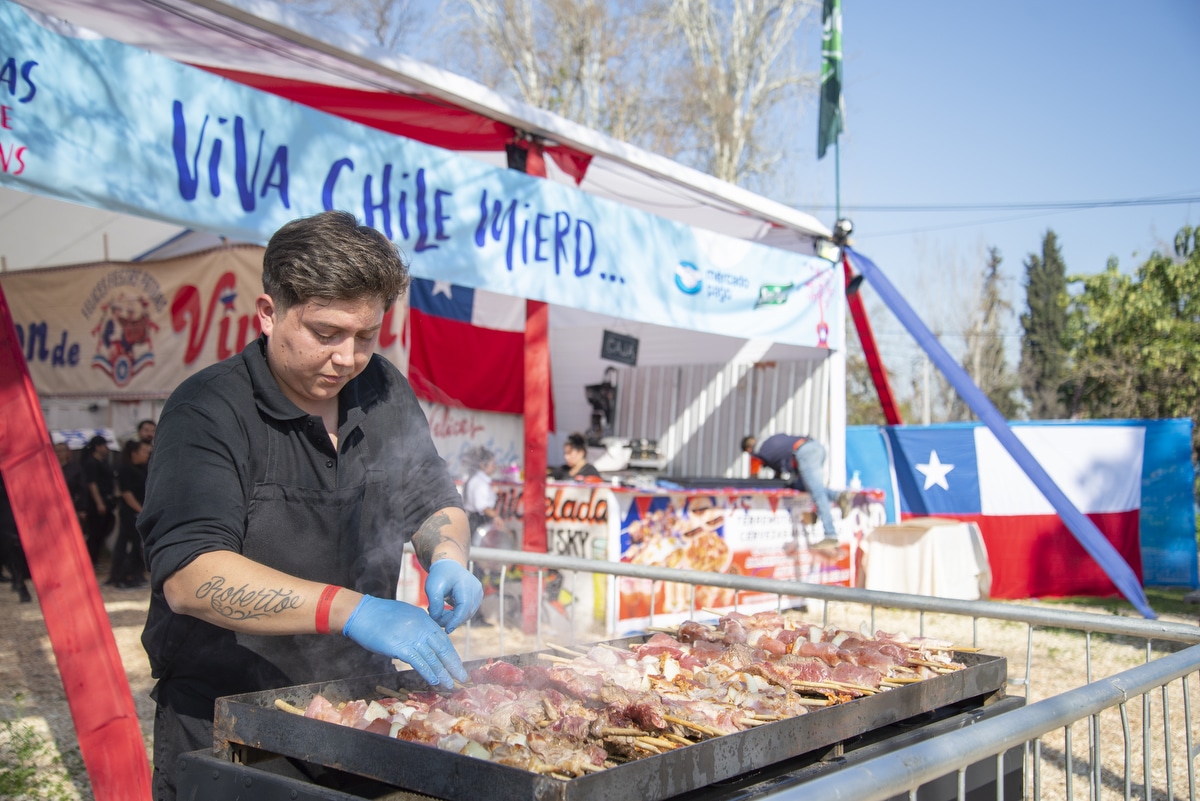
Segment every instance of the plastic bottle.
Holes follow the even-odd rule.
[[[855,470],[849,483],[849,489],[856,491],[860,491],[863,487],[859,470]]]

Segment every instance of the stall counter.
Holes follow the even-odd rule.
[[[818,549],[811,544],[823,538],[810,495],[789,489],[714,488],[671,490],[634,488],[599,482],[548,482],[546,489],[546,525],[548,549],[553,554],[833,585],[856,586],[859,545],[874,527],[885,523],[884,493],[877,490],[848,491],[834,507],[838,546]],[[574,581],[568,573],[562,584],[573,627],[590,624],[598,635],[619,636],[645,630],[648,625],[671,625],[692,616],[692,610],[743,611],[776,608],[777,596],[712,587],[696,587],[694,600],[690,585],[599,575],[592,581]],[[496,480],[497,509],[519,535],[524,484]]]

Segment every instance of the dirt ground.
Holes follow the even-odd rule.
[[[42,766],[38,793],[28,798],[87,799],[93,798],[79,755],[71,718],[36,596],[32,603],[21,603],[5,583],[0,590],[0,716],[6,728],[0,732],[0,774],[13,758],[10,744],[2,737],[15,726],[33,732],[46,747],[34,755]],[[876,610],[874,629],[937,637],[967,646],[975,640],[986,653],[1008,657],[1009,695],[1027,695],[1030,702],[1047,698],[1086,683],[1086,640],[1079,632],[1035,630],[1033,668],[1026,682],[1027,625],[983,620],[974,625],[968,618]],[[152,686],[148,662],[139,640],[149,602],[149,590],[124,590],[101,586],[101,592],[132,692],[148,751],[152,741],[153,704],[148,695]],[[452,638],[464,659],[536,650],[538,640],[515,629],[494,627],[458,631]],[[1145,662],[1145,643],[1092,637],[1092,675],[1097,680]],[[1104,797],[1122,797],[1125,773],[1120,718],[1106,726],[1102,717]],[[1048,735],[1043,745],[1042,798],[1067,797],[1055,788],[1054,775],[1063,776],[1064,736],[1060,731],[1056,739]],[[1172,724],[1175,763],[1171,771],[1175,795],[1186,798],[1187,784],[1185,727]],[[873,624],[869,608],[841,604],[829,607],[830,623],[855,630]],[[1087,731],[1083,724],[1076,724],[1074,753],[1075,794],[1086,789]],[[579,625],[550,634],[565,646],[604,638],[587,632],[586,620]],[[1165,765],[1155,763],[1154,798],[1166,798]],[[804,619],[822,623],[824,606],[813,601]],[[1141,704],[1130,704],[1132,732],[1140,731]],[[1135,743],[1135,764],[1129,772],[1138,783],[1143,772]],[[1155,732],[1162,732],[1161,711],[1151,710]],[[1184,707],[1180,698],[1171,703],[1172,721]],[[100,581],[107,575],[105,565],[100,566]],[[1200,701],[1193,684],[1193,706]],[[1174,621],[1196,624],[1195,617]],[[1200,732],[1193,732],[1193,742],[1200,743]],[[572,630],[586,633],[572,638]]]

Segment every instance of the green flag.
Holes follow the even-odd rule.
[[[841,101],[842,71],[842,21],[840,0],[824,0],[823,15],[822,60],[818,141],[818,159],[823,157],[828,146],[836,141],[839,134],[844,131]]]

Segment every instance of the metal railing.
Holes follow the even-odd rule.
[[[1081,672],[1077,687],[953,732],[807,780],[802,786],[767,792],[762,795],[783,801],[802,798],[879,800],[905,796],[917,801],[919,787],[939,777],[957,776],[958,799],[967,799],[966,767],[992,761],[997,800],[1014,796],[1004,788],[1004,754],[1016,746],[1023,749],[1021,798],[1086,799],[1197,799],[1195,761],[1200,752],[1194,730],[1190,674],[1200,669],[1200,627],[1188,624],[990,601],[966,601],[513,551],[474,548],[472,559],[502,565],[501,583],[511,566],[519,566],[526,576],[536,574],[540,599],[545,570],[574,571],[574,577],[600,574],[693,585],[691,611],[694,616],[696,585],[775,595],[782,610],[787,598],[823,602],[823,623],[829,626],[835,605],[867,606],[872,632],[885,609],[918,613],[920,635],[925,636],[926,615],[951,616],[970,620],[972,645],[977,648],[980,621],[1000,621],[1025,625],[1027,642],[1023,676],[1009,676],[1010,684],[1023,685],[1026,701],[1031,699],[1032,676],[1046,667],[1034,662],[1034,631],[1082,633],[1085,646],[1084,665],[1054,663],[1049,670]],[[1092,680],[1098,640],[1127,651],[1144,642],[1144,663],[1098,680]],[[504,655],[504,609],[500,609],[500,655]],[[542,628],[539,614],[535,647],[543,648]],[[1155,658],[1155,651],[1182,647],[1176,644],[1193,645]]]

